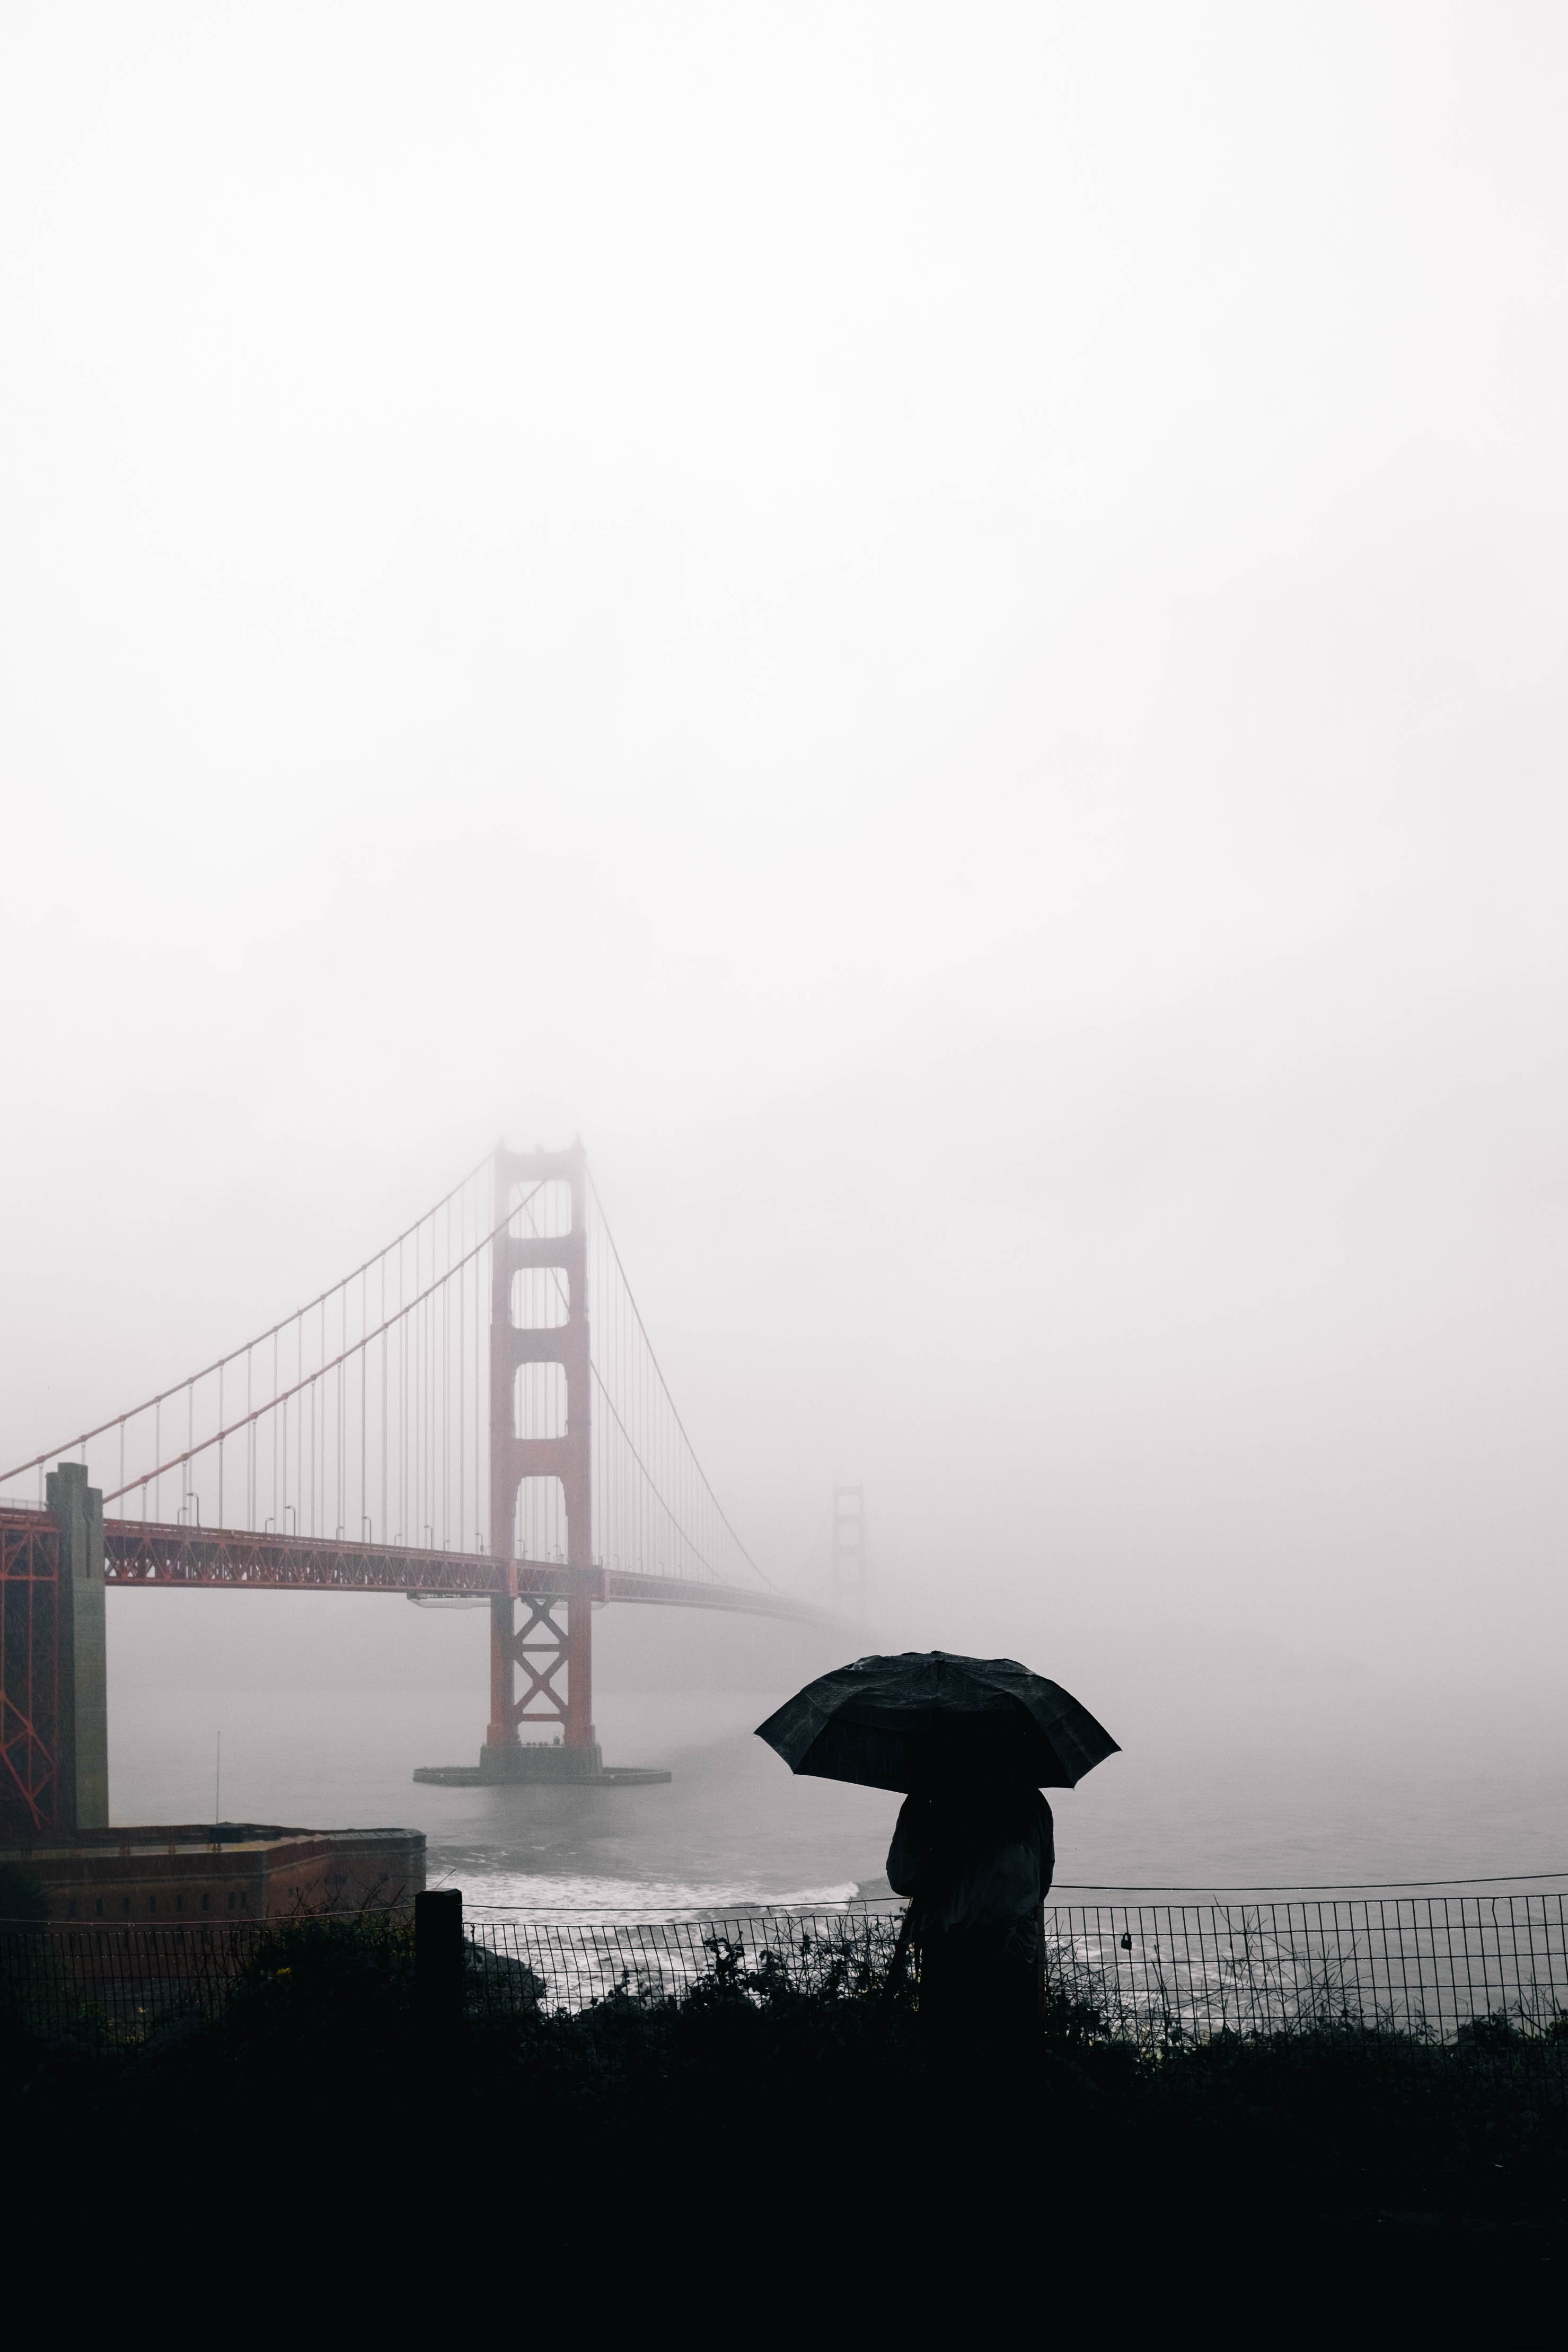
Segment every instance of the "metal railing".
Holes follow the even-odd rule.
[[[773,1969],[784,1982],[802,1991],[864,1993],[879,1988],[897,1943],[904,1906],[856,1906],[828,1911],[761,1910],[674,1920],[615,1919],[550,1921],[493,1914],[469,1918],[469,2002],[490,2013],[513,2012],[524,2004],[575,2012],[616,1993],[651,1997],[678,1996],[731,1961],[743,1972]]]
[[[1298,1900],[1226,1905],[1050,1906],[1047,1910],[1047,1983],[1058,1997],[1099,2017],[1107,2034],[1151,2048],[1230,2034],[1279,2034],[1353,2026],[1444,2041],[1501,2016],[1524,2034],[1568,2033],[1568,1896],[1553,1893]]]
[[[1046,1990],[1052,2012],[1068,2032],[1160,2052],[1224,2036],[1291,2035],[1342,2029],[1402,2033],[1433,2043],[1500,2036],[1568,2042],[1568,1896],[1554,1893],[1191,1905],[1051,1905],[1045,1911]],[[721,1966],[807,1990],[864,1996],[880,1988],[902,1924],[902,1906],[893,1902],[816,1911],[757,1910],[681,1919],[553,1918],[479,1912],[466,1920],[468,2008],[479,2018],[582,2011],[615,1994],[648,1998],[681,1994]],[[288,1964],[287,1939],[336,1935],[381,1940],[388,1967],[412,1967],[414,1933],[405,1914],[183,1927],[18,1926],[0,1936],[0,1995],[33,2031],[93,2046],[123,2046],[221,2014],[238,1985]]]
[[[192,1927],[14,1925],[0,1938],[0,1998],[32,2032],[89,2049],[132,2047],[163,2032],[216,2020],[279,1933],[292,1932],[291,1923],[250,1922]],[[375,1934],[380,1923],[370,1918],[353,1927],[355,1934]]]

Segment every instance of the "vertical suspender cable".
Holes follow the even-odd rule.
[[[360,1508],[357,1534],[362,1540],[366,1537],[368,1370],[368,1268],[362,1273],[360,1366],[361,1373],[360,1418]]]
[[[386,1519],[386,1408],[387,1335],[384,1329],[384,1297],[385,1279],[384,1257],[378,1272],[378,1290],[381,1302],[378,1316],[380,1355],[377,1375],[377,1402],[378,1438],[376,1476],[379,1509],[374,1520],[382,1544],[389,1540],[389,1530]]]

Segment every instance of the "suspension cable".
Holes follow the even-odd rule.
[[[249,1413],[132,1480],[103,1496],[107,1503],[167,1475],[195,1456],[219,1444],[306,1390],[417,1309],[502,1233],[514,1212],[510,1212],[459,1260],[397,1309],[395,1313],[329,1361],[322,1362]]]
[[[301,1319],[375,1264],[416,1233],[488,1165],[488,1154],[457,1183],[446,1196],[383,1249],[300,1307],[199,1370],[90,1430],[68,1437],[59,1447],[50,1447],[10,1470],[0,1474],[0,1485],[49,1462],[73,1445],[82,1445],[163,1402],[233,1362]]]
[[[625,1292],[654,1370],[693,1465],[719,1517],[746,1563],[760,1579],[772,1589],[772,1581],[758,1566],[730,1521],[700,1463],[671,1393],[640,1313],[592,1175],[588,1171],[588,1185]]]

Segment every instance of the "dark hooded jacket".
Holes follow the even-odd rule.
[[[900,1809],[886,1867],[890,1886],[919,1904],[921,1933],[963,1927],[1005,1927],[1037,1914],[1051,1884],[1054,1868],[1053,1820],[1049,1805],[1037,1788],[1007,1787],[910,1793]]]

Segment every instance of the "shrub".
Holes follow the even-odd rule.
[[[17,1932],[46,1922],[48,1916],[48,1899],[43,1884],[34,1872],[19,1862],[0,1860],[0,1934]]]

